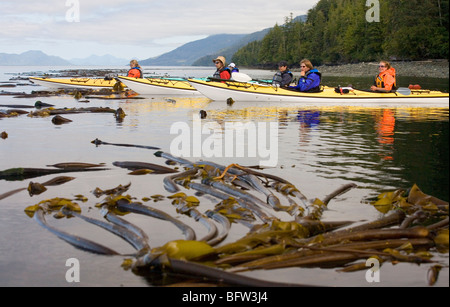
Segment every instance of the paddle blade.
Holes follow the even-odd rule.
[[[252,78],[246,74],[237,72],[233,72],[231,78],[234,80],[240,82],[248,82],[252,80]]]
[[[396,92],[402,95],[409,95],[411,94],[411,90],[409,88],[403,87],[401,87],[397,89]]]

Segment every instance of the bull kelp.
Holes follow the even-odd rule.
[[[444,265],[434,258],[437,253],[448,253],[448,203],[421,191],[418,186],[383,193],[374,198],[365,199],[366,204],[374,207],[384,215],[379,219],[356,225],[351,221],[322,221],[323,213],[334,198],[357,186],[348,183],[322,199],[306,197],[295,184],[262,171],[234,164],[226,166],[209,161],[194,162],[159,151],[156,156],[170,161],[169,165],[177,164],[185,170],[164,171],[163,183],[168,195],[155,195],[151,197],[154,202],[191,219],[192,225],[153,206],[138,201],[137,197],[127,194],[130,184],[105,190],[94,188],[93,193],[99,200],[95,205],[104,219],[95,219],[84,215],[76,200],[60,198],[43,201],[26,209],[26,213],[34,218],[38,223],[61,239],[85,251],[97,254],[122,257],[122,268],[162,285],[178,284],[202,285],[206,283],[224,286],[236,285],[245,286],[312,286],[307,284],[282,283],[250,278],[238,273],[246,271],[299,267],[332,268],[344,272],[366,269],[365,263],[370,257],[381,263],[394,263],[433,264],[428,273],[429,285],[436,283],[440,268]],[[122,253],[103,245],[57,229],[44,217],[51,214],[57,219],[76,218],[106,230],[123,239],[133,247],[134,253]],[[172,224],[178,229],[180,238],[155,247],[150,244],[154,237],[126,219],[134,213],[150,219],[155,218]],[[232,227],[237,224],[248,229],[244,236],[225,242]],[[194,223],[200,223],[207,234],[199,238],[194,227]],[[202,212],[200,204],[211,200],[215,203],[214,207]],[[148,166],[133,161],[134,166]],[[123,167],[117,162],[114,166]]]

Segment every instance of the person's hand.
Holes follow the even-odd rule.
[[[377,87],[373,85],[372,87],[371,85],[371,90],[374,91],[378,90],[377,89]]]

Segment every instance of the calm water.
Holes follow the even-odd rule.
[[[127,115],[123,122],[117,122],[112,114],[68,114],[63,116],[74,122],[59,126],[53,125],[50,118],[20,116],[13,118],[0,119],[0,130],[8,133],[8,139],[0,139],[0,170],[16,167],[44,168],[48,165],[64,162],[106,163],[108,170],[70,174],[75,180],[57,187],[49,187],[45,193],[31,197],[23,191],[0,201],[0,286],[148,286],[159,282],[141,278],[121,268],[123,257],[109,257],[94,255],[78,250],[58,239],[24,214],[24,209],[43,200],[58,197],[74,198],[77,193],[86,196],[89,200],[81,205],[84,213],[99,217],[95,204],[102,201],[91,194],[95,188],[108,189],[131,183],[128,193],[138,199],[156,194],[171,195],[163,189],[163,175],[130,176],[128,171],[111,165],[115,161],[138,161],[164,164],[162,160],[154,156],[152,150],[110,146],[95,146],[90,142],[97,138],[107,142],[158,146],[168,153],[177,135],[169,133],[175,123],[186,124],[192,131],[198,123],[204,130],[202,145],[208,140],[207,126],[218,128],[215,138],[219,142],[224,140],[224,127],[228,123],[276,123],[278,127],[277,158],[276,166],[264,170],[293,182],[308,198],[322,198],[346,183],[356,183],[358,187],[332,201],[324,216],[324,220],[350,220],[356,223],[377,219],[382,214],[364,202],[365,198],[374,196],[383,191],[410,187],[415,183],[426,193],[448,201],[449,163],[449,105],[440,107],[378,106],[340,106],[336,105],[312,106],[273,104],[260,105],[237,102],[231,106],[219,101],[212,102],[205,98],[157,97],[135,100],[116,100],[90,99],[89,103],[82,103],[69,96],[41,98],[14,98],[10,95],[0,95],[0,105],[16,104],[33,106],[37,99],[61,107],[86,107],[99,106],[123,109]],[[250,276],[272,280],[322,285],[359,286],[375,286],[365,281],[365,271],[350,273],[338,273],[333,269],[286,269],[271,271],[258,271],[246,273]],[[386,264],[381,267],[381,286],[426,286],[427,265]],[[48,218],[49,222],[81,236],[88,237],[123,253],[132,252],[130,247],[113,236],[74,219],[61,221]],[[180,239],[180,232],[161,221],[137,216],[129,218],[149,233],[151,247],[163,245],[169,240]],[[233,163],[256,165],[261,159],[248,156],[249,145],[254,141],[247,139],[241,143],[237,140],[232,145],[246,149],[244,157],[201,157],[226,165]],[[201,77],[212,74],[211,68],[146,68],[146,73]],[[25,72],[49,72],[49,67],[0,67],[0,83]],[[69,284],[65,279],[67,258],[78,258],[81,268],[81,283]],[[44,176],[20,181],[0,181],[0,194],[19,188],[26,188],[29,182],[43,182],[55,176]],[[441,270],[438,285],[448,287],[448,254],[437,255],[447,266]],[[153,204],[159,208],[191,224],[187,217],[179,216],[168,200]],[[5,91],[26,92],[45,89],[34,86],[21,85],[14,88],[0,88]],[[246,228],[234,225],[227,242],[238,239],[246,232]],[[448,91],[448,80],[435,80],[427,87]],[[329,78],[329,85],[341,85],[348,81],[355,85],[358,80],[350,78]],[[261,71],[242,71],[258,78],[266,78],[274,73]],[[211,199],[203,199],[199,211],[211,209],[215,204]],[[207,111],[207,118],[199,121],[199,110]],[[405,84],[414,83],[425,84],[420,80],[404,80]],[[204,230],[198,225],[191,225],[200,233]],[[364,87],[366,80],[359,80]]]

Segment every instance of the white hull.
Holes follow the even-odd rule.
[[[349,95],[347,96],[321,97],[318,95],[299,94],[297,95],[287,91],[287,94],[281,94],[274,90],[273,93],[260,93],[256,91],[251,92],[247,91],[239,90],[239,88],[214,86],[214,81],[209,85],[204,82],[195,82],[195,80],[189,80],[190,84],[205,96],[213,100],[220,101],[225,101],[231,97],[234,101],[257,102],[263,102],[268,103],[273,102],[310,104],[314,105],[318,103],[330,104],[349,105],[374,104],[403,104],[412,105],[420,104],[436,106],[449,106],[449,97],[427,97],[411,95],[406,96],[386,97],[357,97]]]
[[[154,95],[175,96],[192,97],[190,96],[198,97],[203,95],[194,89],[182,89],[165,86],[141,82],[140,83],[139,79],[133,80],[126,78],[118,77],[119,80],[130,89],[137,93],[141,95],[147,95],[151,96]]]

